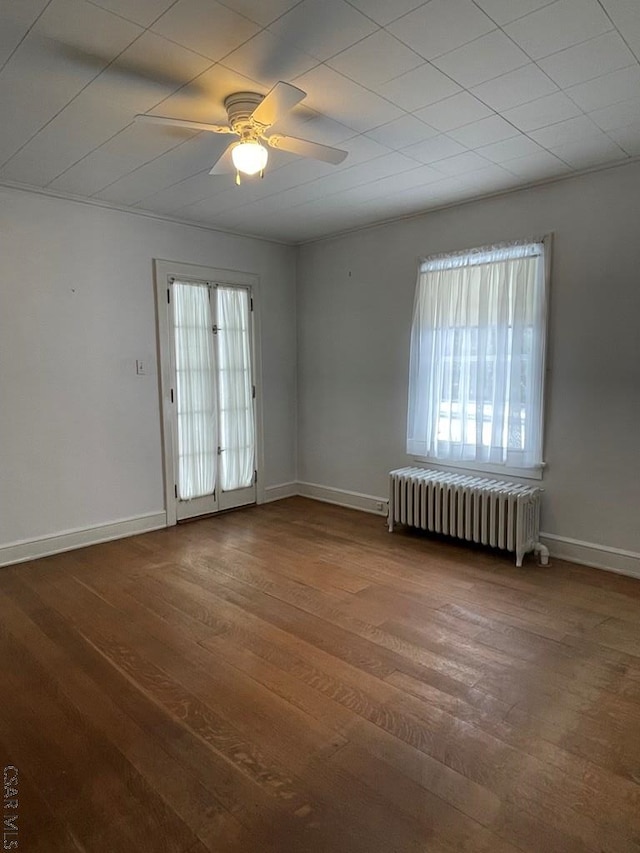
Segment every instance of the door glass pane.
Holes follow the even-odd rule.
[[[220,418],[220,482],[222,490],[227,491],[248,487],[253,483],[255,447],[250,336],[250,299],[248,290],[243,288],[218,286],[217,291],[218,341],[218,375]]]
[[[212,494],[215,490],[217,461],[216,422],[215,361],[209,288],[203,284],[175,281],[172,287],[176,373],[176,398],[178,449],[178,498],[185,500]]]

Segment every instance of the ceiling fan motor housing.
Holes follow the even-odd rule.
[[[253,112],[265,97],[259,93],[245,92],[239,92],[229,95],[223,102],[228,115],[229,123],[235,132],[243,138],[254,137],[266,128],[251,118]]]

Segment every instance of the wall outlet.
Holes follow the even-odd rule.
[[[384,502],[380,501],[376,501],[374,505],[376,510],[380,512],[384,512]]]
[[[146,361],[142,359],[136,359],[136,375],[146,375]]]

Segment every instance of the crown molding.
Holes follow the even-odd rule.
[[[414,212],[400,215],[316,237],[305,240],[300,240],[292,244],[298,247],[329,241],[358,233],[388,226],[397,223],[420,218],[438,212],[475,203],[480,201],[508,196],[523,191],[544,187],[589,175],[616,169],[640,163],[640,154],[624,160],[552,177],[492,192],[488,192],[427,208]]]
[[[206,224],[202,222],[180,218],[115,203],[91,197],[85,197],[46,188],[36,187],[32,185],[9,181],[0,181],[0,189],[13,190],[101,208],[118,212],[185,226],[237,238],[246,238],[274,244],[283,245],[291,247],[297,245],[292,241],[286,241],[255,234],[230,230]]]

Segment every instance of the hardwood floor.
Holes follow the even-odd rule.
[[[0,749],[3,765],[18,767],[19,851],[236,853],[623,853],[640,850],[640,581],[560,562],[542,569],[530,560],[519,570],[508,555],[435,541],[410,530],[387,534],[384,519],[297,498],[0,570],[1,653]]]

